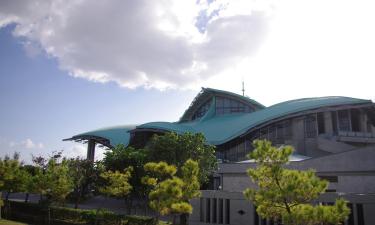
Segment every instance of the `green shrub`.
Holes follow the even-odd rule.
[[[125,219],[127,221],[127,225],[154,225],[155,223],[154,219],[150,217],[140,216],[133,215],[129,216],[126,216]]]
[[[150,217],[140,216],[130,216],[120,215],[105,209],[89,210],[60,207],[53,206],[48,209],[41,205],[34,203],[17,202],[9,201],[8,205],[11,210],[10,218],[15,220],[37,224],[66,225],[89,225],[93,224],[98,225],[155,225],[154,219]],[[48,223],[48,214],[50,219]]]

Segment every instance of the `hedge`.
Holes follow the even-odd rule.
[[[41,225],[47,224],[52,225],[155,225],[154,218],[142,216],[127,216],[114,213],[114,212],[103,209],[93,210],[86,210],[52,206],[47,208],[35,203],[31,203],[8,201],[3,208],[3,214],[6,218],[18,221]]]

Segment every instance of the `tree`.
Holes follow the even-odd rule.
[[[33,165],[25,165],[21,168],[24,170],[29,174],[27,181],[26,179],[25,191],[26,193],[25,198],[25,202],[27,203],[29,199],[29,194],[33,192],[34,192],[34,188],[33,177],[34,176],[37,174],[38,169],[39,168]]]
[[[40,163],[35,175],[32,179],[33,187],[34,192],[40,194],[41,198],[41,203],[47,203],[48,206],[51,202],[55,202],[64,204],[67,196],[71,191],[73,187],[72,179],[69,173],[68,160],[64,159],[60,162],[58,162],[59,157],[52,157],[47,161],[49,162],[45,164],[46,160],[41,160],[45,163]],[[44,195],[47,199],[42,199]]]
[[[1,213],[3,204],[2,195],[2,191],[1,191],[3,186],[3,182],[4,181],[0,180],[0,219],[1,221],[2,217]],[[1,172],[1,166],[0,168],[0,174]]]
[[[210,175],[216,170],[217,166],[217,160],[215,154],[215,146],[207,144],[204,135],[200,133],[194,134],[188,132],[180,135],[173,132],[170,132],[163,135],[154,135],[151,140],[147,147],[149,151],[150,157],[150,161],[158,162],[163,161],[169,164],[176,165],[179,169],[189,158],[199,163],[199,181],[201,185],[207,182]],[[176,174],[180,177],[181,171]]]
[[[95,164],[91,161],[86,159],[82,159],[78,157],[76,158],[72,158],[68,160],[69,174],[70,178],[71,176],[73,186],[73,190],[71,194],[74,200],[75,208],[77,209],[81,199],[82,198],[89,192],[89,187],[96,181],[97,177],[97,172],[95,166]]]
[[[6,201],[8,201],[9,195],[10,193],[21,192],[25,191],[26,187],[27,180],[29,176],[29,175],[26,171],[21,168],[22,164],[19,160],[19,154],[15,153],[13,157],[14,158],[11,158],[7,156],[3,159],[0,158],[0,181],[2,184],[2,188],[0,189],[6,192],[6,198],[5,196]]]
[[[25,191],[27,182],[30,176],[26,171],[21,168],[22,164],[19,160],[19,154],[15,153],[12,159],[6,155],[4,159],[0,158],[0,220],[1,218],[1,207],[3,206],[2,195],[2,191],[6,191],[6,201],[8,201],[9,195],[11,193]]]
[[[155,163],[153,162],[145,164],[145,171],[151,174],[143,177],[143,182],[153,187],[149,194],[149,206],[158,213],[156,219],[158,222],[160,215],[164,215],[173,214],[173,224],[175,224],[175,216],[180,215],[180,224],[187,224],[188,215],[192,213],[192,207],[189,202],[190,199],[200,196],[198,176],[199,174],[199,170],[198,163],[190,159],[185,162],[181,169],[182,178],[176,177],[177,168],[173,165],[169,165],[164,162]]]
[[[120,198],[124,198],[129,194],[132,189],[132,187],[129,183],[129,178],[130,180],[132,169],[133,171],[132,167],[129,167],[122,171],[124,172],[116,171],[109,171],[103,172],[100,176],[106,181],[106,185],[98,190],[100,191],[100,192],[108,196],[114,196]]]
[[[320,194],[324,193],[328,185],[327,181],[319,179],[312,170],[304,171],[293,170],[284,168],[288,161],[289,157],[293,151],[292,147],[288,146],[283,146],[279,148],[273,147],[269,141],[263,140],[257,140],[253,142],[255,149],[249,156],[257,162],[257,167],[248,169],[247,173],[258,187],[258,189],[252,189],[248,188],[244,192],[245,197],[254,203],[260,216],[275,221],[282,221],[283,224],[297,225],[298,224],[314,225],[321,224],[339,224],[348,217],[350,211],[343,199],[337,199],[334,206],[312,205],[313,200],[318,198]]]
[[[117,171],[115,170],[122,171],[128,167],[133,167],[132,174],[129,180],[129,184],[133,187],[132,192],[126,197],[128,213],[129,214],[133,204],[133,198],[145,198],[148,190],[148,187],[141,182],[141,179],[145,174],[143,166],[148,160],[148,151],[143,149],[136,149],[132,147],[125,147],[124,145],[120,144],[109,150],[104,153],[103,165],[104,165],[106,170]]]

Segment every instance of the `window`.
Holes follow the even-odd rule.
[[[305,128],[305,137],[308,138],[312,138],[316,137],[316,119],[315,115],[308,115],[310,116],[306,116],[304,120]]]
[[[342,131],[350,131],[350,122],[349,111],[347,110],[341,110],[339,111],[338,112],[338,120],[339,130]]]
[[[230,224],[230,199],[225,199],[226,213],[225,222],[226,224]]]
[[[333,111],[332,113],[331,111],[332,125],[333,131],[336,135],[338,133],[337,118],[337,111]]]
[[[198,119],[202,117],[206,114],[209,109],[211,105],[211,100],[209,100],[206,102],[200,107],[198,109],[194,114],[192,118],[192,120],[194,120]]]
[[[206,198],[206,223],[210,223],[211,221],[211,206],[210,202],[211,204],[210,198]]]
[[[360,204],[355,205],[357,206],[357,213],[358,225],[364,225],[364,217],[363,206],[364,205]]]
[[[360,111],[357,109],[353,109],[350,111],[351,119],[352,131],[357,132],[361,131],[361,122]]]
[[[324,134],[325,132],[325,124],[324,117],[324,113],[319,113],[317,114],[318,124],[318,133],[320,134]]]
[[[218,223],[221,224],[223,224],[224,220],[223,219],[224,215],[223,208],[223,199],[219,199],[219,210],[218,215],[219,213],[219,218],[217,219],[219,219]]]
[[[205,199],[201,198],[200,199],[200,222],[204,222],[204,214],[203,207],[204,205],[203,200]]]
[[[235,113],[248,113],[253,111],[250,106],[247,105],[243,103],[233,99],[221,97],[216,97],[216,114],[219,115]]]
[[[212,205],[213,208],[212,223],[217,223],[217,199],[215,198],[212,199],[213,203],[213,207]]]

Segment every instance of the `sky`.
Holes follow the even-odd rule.
[[[297,98],[327,96],[346,96],[375,100],[375,8],[373,0],[204,0],[190,1],[168,0],[151,1],[111,0],[106,1],[66,0],[0,0],[0,157],[18,151],[26,162],[30,162],[31,155],[49,155],[53,151],[63,150],[66,156],[85,156],[85,145],[61,141],[78,133],[112,125],[138,124],[153,121],[177,121],[201,87],[210,87],[240,93],[244,81],[246,95],[268,106],[279,102]]]

